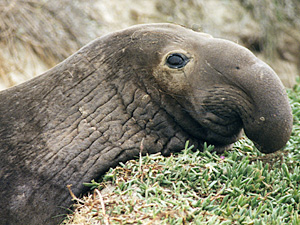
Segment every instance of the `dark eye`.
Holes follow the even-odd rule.
[[[189,61],[189,58],[183,54],[179,53],[174,53],[170,55],[167,58],[166,62],[167,66],[169,66],[171,68],[181,68],[185,66]]]

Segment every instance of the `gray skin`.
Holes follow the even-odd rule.
[[[232,42],[214,38],[209,35],[192,31],[177,25],[165,24],[149,24],[136,26],[107,35],[92,42],[58,65],[42,75],[22,84],[1,92],[0,119],[0,224],[58,224],[64,217],[52,217],[68,212],[62,208],[71,206],[71,198],[66,186],[72,183],[72,191],[78,196],[86,191],[83,183],[99,178],[110,168],[137,156],[143,142],[143,153],[155,153],[160,152],[165,155],[182,150],[187,140],[201,150],[204,142],[215,145],[215,151],[222,152],[230,148],[232,144],[240,138],[243,128],[245,133],[263,153],[271,153],[284,147],[290,136],[292,127],[292,115],[286,92],[280,80],[271,68],[253,55],[250,51]]]

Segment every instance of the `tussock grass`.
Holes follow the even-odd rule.
[[[286,1],[268,0],[259,1],[253,0],[240,0],[241,5],[248,11],[252,14],[254,20],[258,21],[260,28],[262,37],[258,42],[257,48],[261,49],[265,55],[269,58],[274,58],[276,51],[283,51],[277,48],[280,44],[285,42],[287,38],[292,38],[296,42],[300,42],[300,33],[295,31],[300,31],[300,19],[299,15],[300,11],[300,5],[298,0],[284,0]],[[295,47],[297,45],[294,43]]]
[[[145,6],[138,1],[125,1],[120,5],[119,0],[112,0],[107,3],[100,0],[95,1],[91,0],[82,1],[78,0],[0,0],[0,61],[0,80],[4,88],[20,83],[41,73],[60,62],[84,45],[102,34],[138,23],[163,22],[171,22],[176,23],[212,34],[213,36],[226,38],[237,42],[264,56],[265,60],[272,66],[282,79],[285,85],[292,86],[294,81],[294,75],[299,71],[300,65],[298,54],[300,46],[300,21],[299,17],[300,9],[299,0],[288,0],[284,1],[270,0],[259,1],[253,0],[226,1],[222,0],[216,1],[208,1],[190,0],[186,1],[176,0],[157,0],[149,1],[147,12],[143,12]],[[104,11],[97,9],[100,1]],[[148,8],[153,8],[153,12],[149,12]]]
[[[76,0],[75,1],[69,0],[56,1],[40,0],[0,0],[0,45],[2,50],[0,53],[0,59],[6,59],[5,63],[1,64],[0,76],[4,81],[7,86],[15,84],[6,77],[8,72],[15,71],[24,74],[24,63],[31,54],[35,56],[49,67],[53,66],[60,62],[97,36],[97,30],[93,29],[92,16],[85,12],[84,5],[90,3],[90,0],[83,2]],[[10,64],[8,58],[13,59]]]
[[[99,183],[94,181],[87,185],[94,189],[93,194],[81,199],[74,198],[76,205],[75,213],[63,224],[215,224],[252,224],[256,225],[263,224],[300,224],[300,153],[300,87],[299,82],[292,90],[288,90],[294,116],[294,128],[292,136],[285,150],[269,155],[264,155],[257,150],[248,139],[244,138],[235,144],[233,149],[221,155],[214,154],[212,146],[207,146],[203,152],[195,151],[187,143],[184,150],[180,153],[165,157],[158,154],[141,157],[136,160],[132,160],[108,172]]]
[[[34,50],[38,57],[43,59],[52,66],[66,58],[84,44],[90,40],[89,35],[94,36],[89,32],[85,33],[87,24],[83,21],[88,17],[80,7],[77,1],[72,1],[68,0],[58,1],[32,0],[2,0],[0,3],[0,40],[10,45],[12,51],[14,51],[15,46],[14,44],[19,41],[24,45],[28,46]]]

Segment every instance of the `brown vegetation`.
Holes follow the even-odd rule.
[[[0,77],[2,85],[2,89],[21,82],[42,72],[60,62],[85,44],[102,34],[139,23],[160,22],[168,22],[181,24],[188,27],[212,34],[213,36],[226,38],[246,46],[261,58],[269,63],[280,76],[285,85],[292,86],[300,70],[300,21],[299,17],[300,9],[300,3],[296,0],[279,1],[269,0],[259,1],[251,0],[225,1],[217,0],[208,2],[193,0],[186,1],[172,0],[157,0],[149,2],[132,0],[125,0],[121,2],[113,1],[92,1],[66,0],[58,1],[36,0],[0,0],[0,43],[1,49],[0,56],[1,60],[0,71]]]
[[[89,15],[82,10],[82,3],[80,4],[76,1],[67,0],[59,1],[27,0],[0,0],[0,41],[1,49],[0,56],[1,60],[0,71],[0,76],[5,86],[10,86],[17,82],[12,74],[16,74],[23,77],[26,73],[31,74],[20,81],[27,79],[53,66],[66,58],[92,39],[96,37],[96,30],[92,28],[89,22]],[[26,67],[30,64],[29,68]],[[90,1],[86,1],[86,4]]]

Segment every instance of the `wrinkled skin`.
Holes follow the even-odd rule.
[[[187,139],[201,151],[204,142],[215,145],[216,151],[221,152],[230,148],[231,144],[238,140],[243,129],[248,136],[263,153],[271,153],[284,147],[290,136],[292,125],[292,116],[285,90],[278,77],[270,67],[258,59],[248,50],[234,43],[192,31],[176,25],[164,24],[150,24],[137,26],[107,35],[92,42],[46,73],[29,81],[0,93],[0,139],[0,212],[1,224],[58,224],[64,217],[51,217],[68,212],[61,207],[70,207],[71,199],[66,186],[72,183],[72,190],[77,196],[86,191],[82,184],[103,175],[109,168],[133,158],[139,154],[141,142],[143,142],[143,151],[150,153],[160,152],[165,155],[182,150]]]

